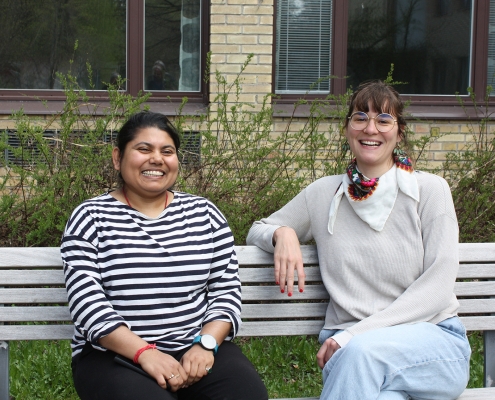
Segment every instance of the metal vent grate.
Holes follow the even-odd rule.
[[[184,165],[195,165],[199,164],[200,160],[201,138],[201,133],[194,131],[190,131],[188,132],[183,132],[181,140],[181,148],[179,156],[180,161]]]
[[[7,148],[5,151],[5,159],[9,165],[13,165],[24,166],[28,166],[32,164],[32,160],[34,160],[41,156],[41,151],[38,145],[35,140],[29,139],[25,144],[23,154],[16,154],[12,151]],[[6,130],[7,138],[7,143],[10,148],[21,148],[21,140],[17,134],[17,131],[13,130]],[[47,130],[43,132],[43,137],[48,138],[52,138],[56,137],[57,130]]]

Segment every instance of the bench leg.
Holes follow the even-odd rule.
[[[0,400],[9,400],[9,353],[8,342],[4,341],[0,341]]]
[[[484,331],[484,367],[485,375],[484,379],[485,387],[495,387],[495,330],[489,331]]]

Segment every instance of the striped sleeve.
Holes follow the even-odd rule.
[[[238,263],[236,254],[234,248],[234,240],[230,229],[225,218],[213,204],[209,203],[209,213],[212,226],[214,249],[211,266],[210,275],[208,282],[208,307],[205,318],[204,324],[216,320],[226,321],[232,323],[233,328],[227,339],[232,339],[237,333],[241,323],[240,315],[241,307],[241,286],[238,274]]]
[[[80,207],[74,213],[68,224],[68,228],[62,240],[61,250],[65,277],[71,315],[75,326],[76,334],[88,341],[97,349],[106,350],[97,343],[100,338],[105,336],[121,325],[125,325],[130,328],[123,318],[117,314],[108,300],[103,290],[101,277],[98,265],[98,251],[95,245],[95,230],[92,221],[85,209]]]

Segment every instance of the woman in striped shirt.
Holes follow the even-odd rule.
[[[239,329],[241,300],[238,266],[232,234],[225,218],[211,202],[203,198],[170,190],[177,177],[179,164],[177,154],[180,142],[177,132],[164,115],[148,112],[141,112],[132,116],[120,130],[112,156],[114,166],[119,172],[123,183],[119,189],[86,201],[75,209],[65,228],[61,249],[71,312],[75,327],[72,344],[73,352],[72,370],[76,389],[81,399],[219,399],[254,400],[267,399],[267,392],[253,366],[231,341]],[[128,362],[128,369],[122,363]]]

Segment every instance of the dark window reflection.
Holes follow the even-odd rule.
[[[105,89],[110,82],[116,82],[117,77],[126,78],[126,0],[51,0],[47,1],[31,0],[11,0],[0,2],[0,89],[61,89],[61,83],[56,74],[70,72],[84,89]],[[87,62],[91,67],[91,74],[88,74]],[[74,51],[76,40],[79,45]]]
[[[469,83],[469,63],[470,55],[472,2],[463,0],[349,0],[347,72],[347,86],[356,87],[360,82],[370,79],[385,79],[393,63],[394,67],[393,79],[407,83],[399,87],[402,94],[425,94],[452,95],[456,93],[466,94]]]
[[[200,42],[201,23],[200,14],[201,10],[200,0],[145,0],[145,86],[146,90],[191,91],[200,91]]]

